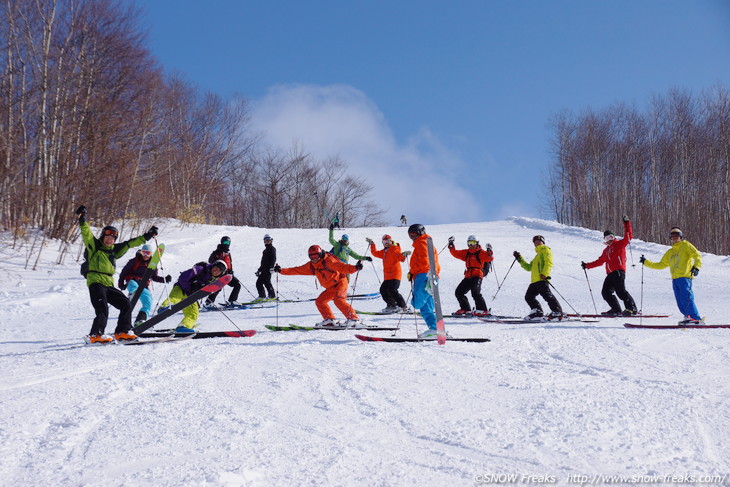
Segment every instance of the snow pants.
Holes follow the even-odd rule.
[[[701,320],[701,317],[697,308],[694,302],[694,295],[692,285],[693,280],[690,278],[677,278],[672,280],[675,298],[679,309],[683,316],[688,316],[695,320]]]
[[[472,311],[466,294],[470,290],[475,303],[475,309],[483,311],[489,310],[481,293],[482,277],[467,277],[462,280],[455,290],[455,294],[461,310]]]
[[[234,276],[232,276],[232,280],[227,284],[233,288],[228,298],[229,302],[237,301],[239,296],[240,291],[242,286],[241,282]],[[216,291],[208,296],[206,299],[206,304],[210,304],[214,303],[220,291]]]
[[[334,300],[335,306],[342,312],[346,319],[359,320],[359,318],[354,310],[347,301],[347,297],[348,281],[345,279],[341,279],[332,287],[325,289],[315,301],[317,308],[324,319],[336,319],[329,305],[329,301]]]
[[[149,288],[145,288],[142,292],[139,298],[139,302],[141,303],[141,307],[140,311],[145,313],[147,317],[151,316],[151,310],[153,302],[153,297],[151,292]],[[140,284],[135,280],[131,280],[127,285],[127,291],[130,297],[134,295]],[[134,310],[130,310],[130,312]]]
[[[397,307],[404,308],[406,307],[405,300],[398,290],[400,285],[401,281],[397,279],[389,279],[383,281],[380,288],[380,292],[383,299],[388,307]]]
[[[90,331],[90,335],[103,335],[108,321],[109,305],[111,305],[118,309],[120,313],[118,319],[115,333],[120,333],[129,331],[132,327],[131,320],[131,311],[130,302],[124,292],[112,286],[108,287],[100,283],[94,283],[89,286],[90,299],[96,314]]]
[[[636,312],[637,310],[636,305],[632,297],[625,288],[625,271],[621,270],[617,270],[608,274],[604,282],[601,294],[604,299],[609,305],[612,312],[621,313],[622,309],[617,299],[621,299],[624,303],[625,309]]]
[[[261,271],[255,284],[258,292],[259,298],[266,298],[268,293],[268,298],[275,298],[276,294],[271,282],[271,272],[267,270]]]
[[[525,297],[526,302],[532,309],[536,309],[542,312],[542,307],[536,298],[539,294],[546,301],[551,311],[555,312],[562,313],[562,308],[550,289],[548,281],[538,281],[531,283],[528,287]]]
[[[416,275],[414,279],[412,304],[415,309],[419,309],[423,318],[429,328],[435,330],[436,326],[435,302],[429,284],[428,273],[421,273]]]
[[[195,327],[199,314],[199,306],[197,302],[195,302],[183,309],[183,314],[184,316],[180,323],[180,325],[191,329]],[[187,296],[179,286],[175,285],[172,289],[169,296],[162,304],[162,306],[167,306],[175,304],[186,298]]]

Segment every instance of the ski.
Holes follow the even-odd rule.
[[[437,341],[440,345],[444,345],[447,339],[441,304],[440,301],[439,284],[439,280],[436,274],[435,252],[432,238],[429,236],[427,239],[429,262],[429,271],[428,275],[435,306],[437,334]]]
[[[686,329],[684,328],[692,329],[715,328],[730,328],[730,324],[726,324],[686,325],[650,325],[638,324],[624,323],[623,327],[630,328],[660,329]]]
[[[396,327],[360,326],[353,327],[337,326],[330,326],[326,327],[318,326],[308,326],[290,325],[292,324],[285,326],[269,325],[265,325],[266,328],[272,331],[303,331],[326,330],[331,331],[354,330],[384,331],[395,331],[399,329]]]
[[[356,334],[355,337],[362,341],[377,342],[430,342],[437,341],[437,337],[431,338],[411,338],[389,337],[379,337],[367,336]],[[473,342],[477,343],[490,342],[490,338],[461,338],[449,337],[448,340],[449,341]]]
[[[152,276],[155,271],[165,249],[165,244],[160,244],[155,251],[150,259],[148,266],[138,284],[139,285],[130,301],[130,310],[133,310],[142,293],[147,286]]]
[[[482,321],[490,323],[507,324],[552,324],[570,322],[595,323],[599,322],[600,320],[587,319],[569,318],[564,318],[561,320],[550,320],[546,319],[538,320],[514,319],[498,319],[478,318]]]
[[[231,331],[196,332],[194,333],[176,333],[172,336],[176,338],[186,338],[199,339],[221,337],[235,338],[252,337],[257,333],[256,330],[233,330]],[[143,338],[151,338],[162,337],[166,333],[147,332],[137,335]]]
[[[491,314],[480,316],[472,314],[474,313],[461,314],[457,314],[453,313],[449,316],[452,318],[478,318],[486,320],[514,319],[518,319],[518,317],[509,316],[503,315],[495,315]]]
[[[354,294],[348,295],[347,300],[369,300],[378,298],[380,295],[379,291],[374,293],[358,294]],[[314,301],[318,298],[313,298],[295,299],[283,300],[279,300],[280,303],[287,303],[310,302]]]
[[[133,328],[134,333],[139,335],[172,315],[212,293],[221,289],[231,281],[233,275],[227,274],[219,278],[200,289],[194,292],[181,301],[171,306],[164,311],[153,316],[149,319]]]
[[[569,317],[592,318],[621,318],[625,319],[638,318],[666,318],[670,315],[654,315],[640,314],[626,315],[620,314],[614,315],[592,314],[566,314],[565,316]]]
[[[195,334],[189,334],[186,336],[177,337],[173,334],[163,336],[158,337],[160,338],[152,338],[139,340],[116,342],[124,346],[143,345],[158,343],[182,341],[193,338]]]
[[[410,309],[407,311],[396,311],[392,312],[372,311],[366,311],[356,310],[356,314],[373,315],[381,316],[394,315],[409,315],[414,314],[414,310]],[[416,310],[415,313],[420,315],[420,312]]]

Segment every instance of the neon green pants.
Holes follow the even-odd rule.
[[[184,317],[180,323],[180,325],[191,329],[195,327],[199,316],[199,306],[197,302],[195,302],[183,309],[183,313]],[[162,303],[162,306],[167,306],[175,304],[186,298],[187,296],[179,286],[175,285],[170,293],[168,298]]]

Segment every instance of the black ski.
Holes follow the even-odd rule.
[[[184,333],[175,333],[173,337],[182,339],[186,338],[199,339],[220,337],[225,338],[235,338],[252,337],[257,333],[256,330],[233,330],[231,331],[218,331],[206,332]],[[143,338],[153,338],[165,335],[164,333],[146,332],[148,333],[141,333],[139,336]]]
[[[231,281],[233,275],[227,274],[219,278],[193,293],[181,301],[173,305],[164,311],[155,315],[146,321],[134,327],[133,330],[135,334],[139,335],[179,311],[204,298],[210,294],[221,289]]]
[[[403,342],[432,342],[437,341],[437,337],[429,338],[410,338],[388,337],[379,337],[367,336],[356,334],[355,337],[362,341],[379,342],[392,342],[396,343]],[[487,338],[462,338],[448,337],[447,340],[450,341],[473,342],[477,343],[490,342],[491,340]]]

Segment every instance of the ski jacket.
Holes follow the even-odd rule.
[[[208,260],[208,262],[212,264],[218,260],[222,260],[226,263],[227,269],[226,274],[233,274],[232,262],[232,258],[230,252],[221,244],[219,244],[216,250],[212,252]]]
[[[122,270],[119,277],[118,286],[120,289],[124,289],[129,281],[134,280],[140,282],[149,265],[149,260],[143,259],[139,250],[136,254],[135,258],[129,260]],[[158,269],[155,269],[150,279],[152,281],[163,283],[165,279],[158,275]],[[147,287],[149,283],[144,286]]]
[[[285,268],[281,268],[281,274],[286,275],[315,275],[322,287],[326,289],[334,287],[344,278],[345,274],[351,274],[357,272],[357,268],[353,265],[347,264],[340,261],[333,255],[325,252],[323,257],[317,263],[309,262],[297,267]]]
[[[453,247],[449,247],[450,253],[456,258],[465,261],[466,269],[463,275],[467,278],[474,277],[484,278],[484,273],[483,271],[485,263],[493,261],[493,254],[491,250],[485,250],[478,244],[474,250],[469,249],[457,250]]]
[[[689,242],[683,240],[676,243],[667,251],[659,262],[655,263],[648,260],[643,261],[645,266],[654,269],[662,269],[670,266],[671,279],[684,278],[693,278],[691,271],[692,267],[701,268],[702,264],[701,260],[701,256],[697,249]]]
[[[261,263],[258,269],[259,272],[270,272],[276,263],[276,250],[273,244],[266,244],[264,249],[262,253]]]
[[[540,276],[543,275],[549,278],[553,265],[553,255],[550,248],[543,244],[535,247],[536,255],[528,264],[521,255],[518,261],[524,269],[531,272],[531,284],[542,280]]]
[[[349,263],[349,255],[358,260],[364,260],[364,256],[362,256],[353,251],[348,245],[343,245],[338,241],[334,239],[334,230],[330,228],[329,233],[329,240],[333,247],[331,253],[337,257],[341,261],[345,263]]]
[[[88,255],[88,271],[86,279],[88,287],[96,283],[109,287],[114,287],[114,281],[113,276],[116,269],[116,259],[122,257],[130,248],[139,246],[147,242],[143,235],[123,242],[116,243],[111,246],[105,246],[102,240],[97,238],[92,234],[90,226],[88,222],[84,222],[80,226],[82,238]]]
[[[428,272],[430,268],[427,239],[428,239],[430,235],[424,234],[414,240],[412,245],[414,249],[410,259],[410,269],[409,271],[412,277],[414,277],[419,274]],[[434,250],[434,255],[436,267],[435,273],[438,278],[441,270],[438,257],[438,253]]]
[[[404,262],[406,258],[401,252],[400,244],[393,243],[387,248],[383,248],[383,250],[377,250],[375,244],[370,243],[371,254],[375,257],[383,259],[384,280],[401,280],[402,276],[401,262]]]
[[[212,264],[206,265],[194,265],[191,269],[181,272],[176,284],[176,286],[180,287],[185,294],[189,295],[205,286],[207,284],[217,279],[217,278],[213,276],[211,270],[213,266]]]
[[[600,257],[596,260],[585,264],[586,268],[590,269],[605,264],[606,273],[609,274],[617,270],[621,270],[626,271],[626,248],[633,237],[631,224],[628,221],[624,223],[624,239],[618,239],[614,238],[610,243],[606,245]]]

